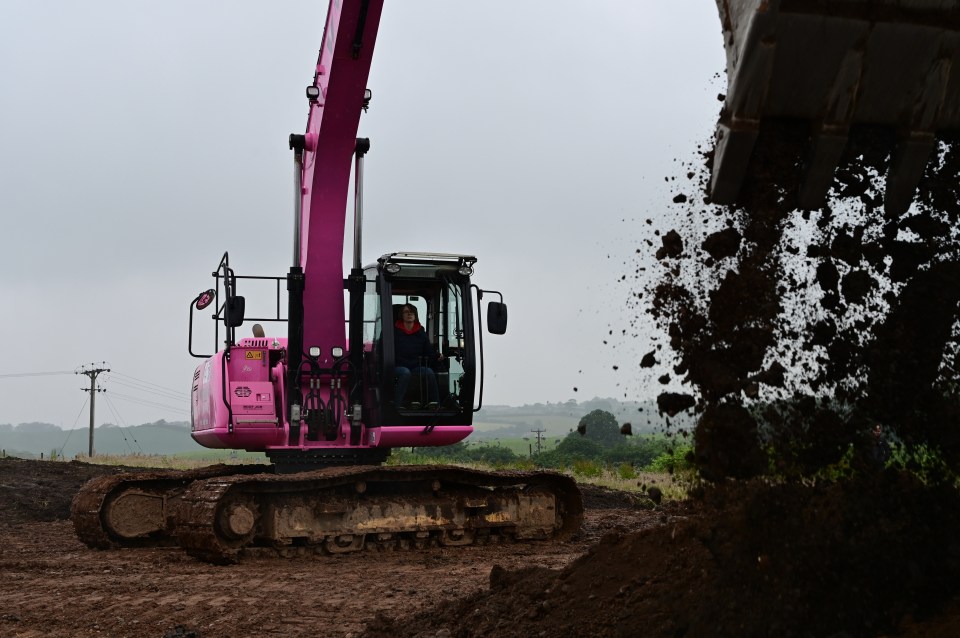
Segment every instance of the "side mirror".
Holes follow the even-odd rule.
[[[230,328],[235,328],[241,326],[244,320],[245,304],[245,298],[242,296],[232,296],[227,298],[224,313],[224,321],[226,326]]]
[[[194,303],[197,310],[202,310],[209,306],[214,300],[216,296],[216,291],[213,289],[208,289],[197,296]]]
[[[487,325],[490,333],[500,335],[505,334],[507,326],[507,307],[505,303],[499,302],[489,302],[487,313]]]

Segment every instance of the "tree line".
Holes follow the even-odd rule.
[[[672,471],[679,465],[687,467],[692,459],[689,446],[680,446],[671,438],[663,435],[649,434],[633,437],[629,434],[630,428],[628,424],[621,425],[613,414],[605,410],[595,409],[580,419],[576,430],[570,432],[552,449],[534,453],[530,457],[519,455],[506,447],[486,443],[471,445],[461,442],[450,446],[431,448],[415,448],[409,453],[394,451],[397,460],[404,461],[407,454],[447,462],[465,462],[484,463],[497,466],[521,464],[528,461],[538,467],[562,470],[572,468],[579,464],[587,463],[615,468],[629,467],[637,470]]]

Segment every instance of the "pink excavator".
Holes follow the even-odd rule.
[[[372,99],[367,84],[383,0],[334,0],[330,3],[318,61],[306,92],[309,114],[305,133],[290,135],[295,180],[292,263],[286,277],[237,276],[226,253],[214,273],[215,286],[199,294],[190,304],[189,354],[203,359],[193,375],[191,401],[192,437],[206,447],[265,452],[272,465],[220,466],[192,471],[139,473],[88,482],[75,499],[72,518],[81,540],[98,548],[175,543],[201,559],[226,563],[254,550],[292,554],[357,551],[365,548],[471,544],[528,539],[563,539],[578,530],[583,515],[580,494],[572,478],[553,472],[486,472],[450,466],[382,466],[392,448],[445,446],[471,435],[473,415],[483,407],[483,333],[504,334],[508,312],[500,293],[483,290],[471,282],[477,258],[469,255],[413,252],[388,253],[365,267],[361,265],[363,161],[371,143],[357,136],[361,116]],[[273,315],[250,318],[238,287],[252,279],[276,281],[277,301]],[[194,353],[194,312],[214,309],[216,354]],[[354,175],[353,265],[345,277],[342,270],[351,170]],[[249,324],[252,336],[240,338],[236,331]],[[286,329],[268,334],[261,323]]]
[[[192,381],[192,437],[206,447],[263,451],[273,465],[217,466],[193,471],[136,473],[93,479],[75,498],[72,514],[79,537],[93,548],[177,543],[201,559],[227,563],[248,552],[264,551],[294,556],[382,547],[413,547],[569,537],[581,525],[583,504],[572,478],[552,472],[484,472],[450,466],[381,466],[394,447],[446,446],[468,437],[483,394],[483,332],[503,334],[508,314],[501,295],[472,284],[476,258],[464,254],[394,252],[361,266],[363,163],[370,141],[357,137],[361,115],[371,102],[367,82],[384,0],[331,0],[313,80],[305,91],[310,111],[305,133],[290,136],[295,182],[292,265],[284,277],[237,276],[225,253],[215,273],[215,285],[191,301],[190,353],[203,359]],[[893,126],[899,140],[887,181],[886,208],[900,212],[908,207],[939,130],[957,127],[960,114],[958,2],[935,0],[718,0],[727,59],[728,87],[717,133],[709,196],[718,203],[736,203],[765,119],[787,118],[809,122],[810,148],[798,201],[815,208],[823,203],[852,125]],[[278,293],[275,314],[250,318],[239,289],[246,279],[274,279]],[[194,353],[193,312],[214,308],[216,354]],[[342,265],[351,171],[355,177],[352,269],[345,276]],[[412,362],[400,354],[401,325],[423,327],[421,357]],[[286,316],[281,318],[281,290],[286,289]],[[253,336],[236,335],[248,323]],[[268,334],[259,321],[279,328]]]

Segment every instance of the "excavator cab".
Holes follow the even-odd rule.
[[[901,214],[909,208],[917,184],[935,144],[936,133],[960,128],[960,3],[956,0],[717,0],[726,51],[728,88],[716,132],[715,151],[709,190],[711,201],[722,204],[735,204],[764,120],[779,118],[810,122],[810,142],[797,200],[801,208],[818,208],[823,204],[853,125],[877,126],[891,129],[896,140],[887,171],[884,203],[887,214]]]
[[[365,410],[376,426],[405,425],[471,425],[473,412],[482,404],[482,329],[480,313],[475,311],[484,292],[469,282],[476,259],[470,256],[426,253],[394,253],[381,257],[376,264],[365,269],[366,288],[363,307],[364,344]],[[403,318],[400,311],[407,306],[412,306],[417,320],[426,333],[429,346],[414,365],[397,360],[396,338]],[[501,302],[491,302],[488,306],[488,327],[494,334],[502,334],[506,327],[506,306]],[[503,319],[489,323],[489,312]]]

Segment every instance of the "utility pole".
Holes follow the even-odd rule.
[[[534,429],[530,431],[536,434],[536,438],[537,452],[538,456],[541,453],[543,436],[546,430],[544,429]]]
[[[103,372],[109,372],[110,368],[100,367],[93,367],[88,369],[85,368],[75,371],[75,374],[82,374],[90,377],[90,387],[80,389],[90,393],[89,432],[89,447],[88,456],[92,458],[94,455],[94,433],[95,411],[95,400],[96,392],[104,392],[104,389],[97,388],[95,384],[97,376]],[[106,366],[106,361],[101,363]],[[93,366],[97,364],[89,364]]]

